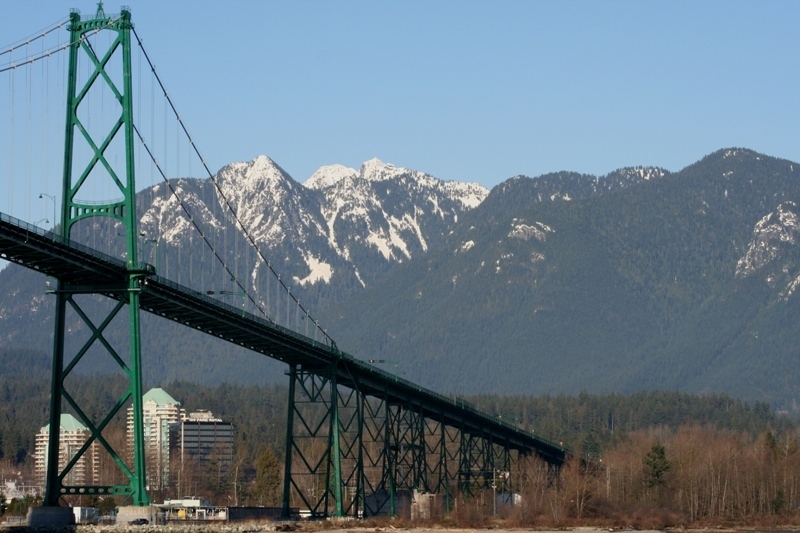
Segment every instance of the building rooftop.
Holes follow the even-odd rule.
[[[153,388],[143,395],[143,402],[152,401],[159,405],[180,405],[180,403],[170,396],[167,392],[160,388]]]
[[[60,428],[65,431],[86,431],[87,429],[84,425],[79,422],[73,415],[66,413],[62,413],[60,416]],[[49,424],[48,424],[42,428],[41,431],[49,432]]]
[[[199,421],[218,422],[222,422],[222,418],[215,418],[211,411],[205,410],[199,410],[194,412],[190,412],[185,419],[187,421]]]

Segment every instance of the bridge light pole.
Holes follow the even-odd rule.
[[[493,515],[496,515],[497,507],[497,491],[496,476],[497,470],[493,468],[492,475],[492,479],[493,501]]]
[[[39,199],[46,198],[50,199],[53,203],[53,216],[52,221],[53,227],[52,229],[55,238],[56,214],[56,200],[55,196],[45,193],[40,193]]]
[[[496,415],[498,419],[508,424],[510,421],[518,427],[522,425],[522,422],[518,414],[508,413],[510,414],[500,414]]]
[[[148,238],[145,232],[140,232],[140,237],[142,237],[145,243],[149,243],[154,244],[154,265],[157,274],[159,270],[159,258],[158,253],[159,243],[158,239]]]

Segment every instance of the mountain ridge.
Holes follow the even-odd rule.
[[[474,184],[441,181],[426,174],[372,159],[356,170],[339,165],[324,167],[301,185],[266,156],[222,167],[217,183],[276,270],[297,283],[294,290],[344,350],[358,357],[379,359],[404,376],[436,390],[470,393],[519,393],[630,392],[653,389],[727,393],[784,406],[797,400],[793,379],[800,376],[800,365],[794,362],[800,340],[789,324],[800,308],[795,289],[800,283],[800,251],[796,245],[796,209],[800,194],[796,164],[743,149],[721,149],[675,173],[656,167],[623,167],[600,177],[566,172],[510,178],[489,191]],[[163,184],[139,194],[143,233],[163,239],[162,248],[148,251],[181,275],[204,276],[217,291],[227,281],[208,264],[188,257],[189,227]],[[258,265],[208,180],[181,179],[171,182],[197,214],[195,222],[216,241],[234,251],[248,289],[263,289],[264,265]],[[19,330],[21,323],[48,320],[48,302],[36,289],[35,273],[0,272],[0,288],[15,280],[24,288],[0,293],[0,342],[47,350],[46,344]],[[174,327],[156,347],[165,354],[151,380],[181,377],[169,366],[187,358],[177,340],[187,334]],[[236,360],[229,346],[193,340],[181,344]],[[245,357],[225,371],[247,368]],[[166,327],[150,321],[147,326],[164,332]],[[198,365],[213,368],[204,358]]]

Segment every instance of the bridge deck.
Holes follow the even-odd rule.
[[[562,446],[527,432],[479,410],[467,402],[436,393],[355,358],[348,354],[251,314],[243,314],[241,310],[148,272],[144,271],[140,301],[142,309],[180,323],[286,363],[300,365],[306,369],[335,369],[338,383],[368,395],[384,399],[390,404],[400,404],[469,433],[491,438],[495,441],[524,452],[535,452],[550,464],[561,464],[570,452]],[[126,262],[73,242],[63,242],[59,236],[0,213],[0,258],[40,272],[76,286],[86,286],[117,300],[120,296],[119,289],[127,285]]]

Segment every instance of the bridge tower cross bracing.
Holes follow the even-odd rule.
[[[137,224],[135,203],[133,106],[131,66],[131,13],[126,7],[118,17],[107,17],[100,2],[95,18],[82,20],[77,10],[70,14],[70,37],[61,219],[61,238],[68,243],[75,224],[90,217],[111,217],[125,229],[127,269],[127,284],[78,286],[59,279],[55,290],[56,304],[48,457],[44,506],[58,506],[60,497],[69,495],[126,496],[134,506],[147,506],[144,434],[142,404],[142,375],[139,296],[143,279],[152,272],[139,264],[137,253]],[[126,375],[129,385],[104,419],[94,424],[64,387],[65,380],[90,347],[99,345],[104,348]],[[122,485],[69,486],[65,482],[69,471],[96,441],[106,450],[128,482]],[[79,112],[98,83],[104,91],[110,91],[119,105],[119,115],[100,139],[81,120]],[[51,430],[59,427],[64,403],[68,404],[91,432],[87,441],[62,470],[59,466],[60,432]],[[122,450],[115,449],[103,436],[102,431],[130,400],[133,414],[133,442],[132,465],[125,462]],[[126,363],[103,336],[104,329],[126,305],[128,309],[129,335],[129,359]],[[68,309],[72,309],[93,334],[82,348],[66,360],[65,323]],[[81,294],[113,294],[117,295],[118,303],[97,326],[74,297]],[[80,199],[90,176],[104,181],[108,188],[119,192],[122,200],[88,201]],[[105,152],[115,139],[124,144],[125,160],[121,166],[107,159]],[[94,50],[89,37],[100,32],[111,32],[107,50]],[[76,145],[93,154],[84,168],[76,168]],[[88,63],[90,72],[85,80],[78,80],[79,57]]]

